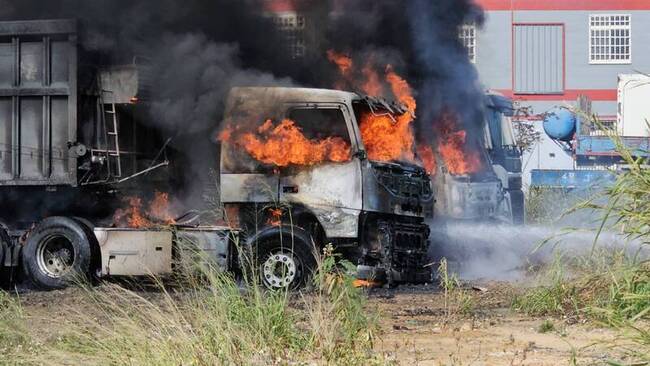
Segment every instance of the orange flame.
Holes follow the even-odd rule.
[[[391,65],[385,67],[383,80],[377,70],[372,56],[368,58],[359,73],[355,70],[353,61],[350,57],[328,49],[327,54],[329,60],[337,66],[340,73],[341,79],[334,84],[337,89],[359,89],[368,95],[381,96],[385,94],[385,86],[389,86],[394,97],[408,108],[409,113],[398,116],[391,116],[387,114],[375,115],[371,112],[363,113],[359,122],[362,140],[368,155],[369,159],[376,161],[389,161],[400,160],[415,161],[415,157],[413,152],[414,140],[411,124],[415,114],[416,102],[408,82],[395,73]]]
[[[149,204],[148,210],[143,210],[143,203],[141,198],[131,196],[123,199],[129,207],[116,210],[113,216],[113,222],[116,227],[143,228],[153,227],[158,223],[169,225],[176,223],[169,209],[169,194],[156,191],[154,199]]]
[[[352,70],[353,62],[351,58],[341,53],[338,53],[331,49],[327,51],[327,56],[329,61],[337,65],[341,74],[341,75],[345,76],[349,75]]]
[[[366,63],[362,69],[362,73],[365,79],[364,83],[361,87],[364,93],[375,96],[379,96],[383,94],[383,86],[379,76],[370,63]]]
[[[466,144],[466,140],[467,134],[465,130],[460,130],[454,131],[455,127],[455,119],[448,115],[443,116],[442,126],[439,130],[439,135],[438,148],[440,155],[448,170],[453,175],[464,175],[478,172],[482,167],[480,156],[478,151],[468,151]]]
[[[403,104],[407,107],[408,112],[399,116],[379,115],[375,115],[371,113],[364,113],[361,118],[360,128],[363,142],[368,154],[369,158],[376,161],[391,161],[401,159],[412,161],[416,160],[413,153],[414,139],[413,132],[411,126],[416,108],[416,102],[409,84],[405,80],[395,73],[390,65],[386,69],[386,80],[390,86],[393,95]]]
[[[131,228],[135,228],[148,227],[152,226],[152,222],[143,216],[142,211],[142,199],[138,197],[126,197],[124,200],[128,203],[128,207],[124,209],[119,209],[114,213],[113,220],[115,225],[119,227],[125,226]]]
[[[432,147],[427,145],[420,145],[417,149],[420,158],[426,171],[430,175],[435,175],[437,167],[437,163],[435,159],[435,154]]]
[[[281,226],[282,222],[282,217],[283,213],[282,209],[278,208],[273,208],[269,209],[269,217],[267,221],[268,224],[272,226]]]
[[[333,50],[328,50],[327,53],[328,60],[336,65],[338,69],[341,76],[341,80],[336,81],[334,87],[340,90],[346,89],[347,85],[351,83],[352,79],[353,66],[353,62],[351,58],[341,53],[338,53]]]
[[[292,165],[302,165],[309,166],[324,162],[344,162],[349,160],[351,155],[351,145],[340,137],[330,137],[323,139],[308,139],[294,121],[285,119],[276,125],[269,119],[254,132],[248,132],[235,136],[232,130],[227,128],[219,134],[220,140],[231,141],[242,147],[255,159],[261,162],[281,167]]]
[[[156,191],[155,196],[151,203],[150,202],[148,213],[150,217],[155,219],[166,224],[174,224],[175,222],[174,216],[170,213],[169,193]]]

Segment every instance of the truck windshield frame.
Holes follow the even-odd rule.
[[[323,108],[316,106],[310,107],[292,107],[287,112],[287,118],[293,121],[301,130],[306,138],[319,140],[331,137],[339,137],[349,144],[353,143],[345,116],[340,107],[325,107]]]

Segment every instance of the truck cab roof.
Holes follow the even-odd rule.
[[[407,112],[406,107],[396,102],[379,97],[365,95],[353,92],[327,89],[292,87],[235,87],[230,90],[226,111],[226,116],[236,105],[238,110],[249,110],[266,111],[275,109],[279,105],[289,103],[309,104],[312,103],[338,103],[350,105],[355,102],[366,102],[374,109],[384,109],[394,114],[402,114]]]
[[[272,99],[276,102],[315,103],[344,103],[353,101],[361,98],[358,94],[350,92],[326,89],[291,87],[233,87],[230,92],[230,98],[255,100]]]

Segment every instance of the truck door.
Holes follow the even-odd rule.
[[[355,153],[358,148],[353,129],[352,117],[348,108],[343,104],[308,104],[294,105],[288,107],[286,117],[296,123],[306,137],[312,141],[324,139],[330,137],[342,137],[351,147],[349,160],[342,162],[324,162],[309,166],[293,167],[282,170],[280,177],[279,197],[281,202],[302,204],[314,213],[324,228],[328,237],[353,237],[357,236],[358,217],[362,207],[362,184],[360,160]]]

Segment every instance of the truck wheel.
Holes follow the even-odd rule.
[[[45,219],[31,232],[23,249],[23,263],[27,276],[37,287],[47,290],[64,288],[76,280],[88,278],[92,256],[91,246],[87,231],[79,222],[73,219],[64,217],[51,217]]]
[[[269,289],[276,290],[288,289],[293,290],[306,286],[316,267],[316,262],[309,234],[300,228],[283,228],[267,235],[263,238],[258,239],[257,252],[258,267],[262,283]]]
[[[94,232],[95,225],[89,220],[81,217],[73,217],[73,219],[79,223],[82,227],[84,229],[85,233],[89,240],[91,252],[91,264],[89,272],[92,280],[96,280],[100,277],[101,269],[101,254],[100,247]]]

